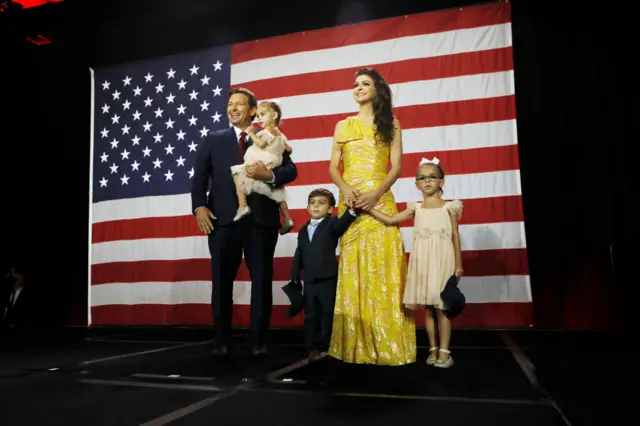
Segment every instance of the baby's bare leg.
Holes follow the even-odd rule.
[[[246,195],[242,189],[240,183],[239,174],[234,174],[233,178],[236,189],[237,198],[239,206],[238,211],[239,212],[245,208],[246,208],[247,204],[247,199]]]
[[[284,202],[279,203],[279,208],[282,214],[283,218],[284,221],[287,222],[291,220],[292,220],[290,212],[287,204],[286,201],[282,201]]]

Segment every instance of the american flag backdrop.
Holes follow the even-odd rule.
[[[288,187],[289,205],[297,225],[293,232],[279,238],[275,254],[273,326],[302,324],[302,318],[285,319],[287,300],[280,288],[288,279],[299,227],[306,223],[306,195],[317,186],[337,191],[327,174],[335,122],[358,112],[351,90],[356,69],[372,65],[385,76],[393,91],[394,112],[403,126],[404,149],[402,175],[392,189],[400,208],[422,198],[414,185],[415,169],[422,157],[438,157],[446,172],[445,199],[461,199],[465,206],[460,226],[465,275],[459,284],[469,304],[454,326],[487,327],[530,326],[533,316],[522,203],[517,140],[510,4],[498,3],[485,5],[405,16],[271,38],[111,67],[93,71],[92,158],[92,193],[90,227],[90,324],[212,325],[210,306],[211,290],[210,260],[206,237],[200,235],[190,210],[190,190],[197,149],[207,132],[227,127],[226,105],[230,88],[244,86],[255,92],[259,99],[279,99],[283,113],[282,130],[291,142],[299,173],[296,181]],[[234,325],[249,325],[250,278],[243,262],[234,289]],[[407,254],[411,251],[412,221],[401,224]]]

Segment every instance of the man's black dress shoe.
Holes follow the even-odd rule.
[[[251,352],[252,356],[257,357],[264,355],[266,355],[268,351],[266,345],[254,345],[252,348]]]
[[[229,352],[228,347],[227,345],[216,345],[212,351],[211,354],[215,356],[227,356]]]

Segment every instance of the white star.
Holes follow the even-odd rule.
[[[209,83],[209,79],[210,79],[209,77],[205,75],[204,78],[200,79],[202,81],[202,85],[208,85]]]
[[[189,178],[193,178],[194,174],[194,169],[193,167],[188,171],[189,177]]]
[[[212,90],[214,93],[214,97],[217,96],[221,96],[221,94],[222,88],[221,88],[218,86],[216,86],[216,88]]]
[[[123,104],[123,110],[128,110],[130,108],[131,102],[130,103],[127,99]]]
[[[126,78],[122,80],[124,84],[124,86],[126,86],[130,85],[131,79],[129,76],[126,76]]]
[[[171,68],[167,73],[168,77],[167,78],[169,79],[174,78],[175,73],[176,71]]]
[[[199,93],[194,90],[188,95],[190,96],[190,100],[193,100],[197,98],[198,94]]]
[[[103,114],[107,114],[109,112],[110,106],[105,103],[106,104],[101,107],[102,108],[102,112]]]
[[[163,135],[159,134],[159,132],[158,131],[154,137],[153,135],[153,137],[155,141],[155,143],[161,143],[161,142]]]
[[[213,63],[214,69],[214,71],[221,71],[222,62],[221,64],[219,60],[214,64]]]
[[[146,131],[150,131],[150,130],[152,126],[152,124],[151,124],[148,121],[143,125],[145,133]]]
[[[107,81],[104,81],[102,84],[103,90],[108,90],[110,86],[111,83]]]
[[[150,155],[151,149],[147,148],[149,147],[144,147],[146,148],[142,151],[143,153],[143,157],[151,156]]]
[[[111,167],[110,165],[111,174],[113,174],[117,173],[118,167],[120,166],[117,166],[114,162]]]
[[[146,107],[150,107],[153,101],[150,97],[146,97],[148,98],[144,100],[145,106]]]
[[[119,99],[120,94],[121,94],[120,92],[116,90],[112,95],[114,100],[117,99]]]
[[[119,122],[119,118],[120,118],[117,114],[113,114],[115,115],[111,118],[112,120],[112,124],[120,123]]]
[[[178,111],[178,115],[186,113],[185,112],[186,107],[185,106],[181,104],[177,109]]]
[[[166,97],[167,101],[167,103],[173,103],[174,101],[175,96],[170,93],[169,96]]]
[[[119,141],[114,138],[114,140],[110,142],[110,143],[112,147],[112,149],[114,149],[118,146],[119,142]]]
[[[129,177],[126,176],[126,174],[124,175],[120,178],[122,183],[122,185],[128,184]]]
[[[144,175],[142,175],[143,181],[144,182],[149,182],[149,179],[151,175],[149,175],[146,171]]]
[[[125,124],[125,126],[121,129],[122,131],[123,136],[125,134],[129,134],[130,127],[129,126]]]
[[[109,156],[109,155],[103,152],[103,153],[100,158],[101,158],[101,162],[106,162]]]
[[[196,144],[192,141],[190,145],[188,145],[189,149],[189,152],[195,152],[197,148],[197,144]]]
[[[222,115],[221,115],[216,111],[214,115],[212,117],[214,122],[220,122],[220,117],[222,117]]]
[[[162,163],[162,161],[158,158],[153,162],[154,166],[154,170],[156,168],[160,168]]]
[[[133,115],[133,120],[135,121],[140,119],[140,117],[141,113],[136,110],[136,111]]]
[[[139,170],[139,165],[141,164],[136,161],[133,161],[135,162],[131,164],[132,170],[132,171],[135,170]]]
[[[129,152],[125,149],[121,154],[123,160],[126,159],[130,158],[129,157],[130,152]]]
[[[106,178],[105,180],[104,176],[99,182],[100,182],[100,187],[105,187],[107,186],[107,182],[108,182]]]
[[[190,124],[190,126],[195,126],[198,119],[199,118],[197,118],[192,114],[191,118],[188,119],[190,120],[188,120]]]
[[[162,116],[163,110],[158,107],[159,108],[155,111],[154,111],[156,115],[156,118],[158,118]]]
[[[178,166],[183,166],[184,168],[184,161],[185,161],[187,160],[181,157],[183,156],[180,156],[176,161]]]
[[[134,96],[138,96],[142,94],[141,93],[142,89],[138,86],[136,86],[136,88],[134,90]]]
[[[187,82],[182,79],[178,84],[179,90],[182,90],[186,88],[186,86]]]
[[[191,71],[191,75],[193,75],[197,74],[197,72],[199,68],[200,67],[196,67],[195,63],[190,70]]]
[[[176,134],[179,141],[180,140],[184,140],[184,136],[187,134],[181,130],[180,129],[179,133]]]
[[[162,83],[157,83],[159,84],[154,88],[156,89],[156,93],[159,93],[163,91],[164,85],[160,84]]]
[[[145,76],[144,75],[145,81],[146,83],[147,81],[147,83],[152,81],[153,77],[154,76],[149,73]]]
[[[170,119],[166,122],[165,123],[167,127],[166,126],[167,130],[169,128],[173,128],[174,121],[173,121]]]
[[[208,131],[209,130],[205,127],[203,127],[200,131],[201,137],[205,137],[207,135]]]
[[[109,130],[105,129],[107,128],[102,128],[104,129],[101,132],[101,136],[102,138],[106,138],[108,136]]]
[[[167,147],[165,147],[166,153],[166,155],[173,154],[173,151],[174,147],[172,147],[170,143],[169,143]]]
[[[200,105],[202,109],[202,111],[207,110],[208,110],[208,106],[211,105],[207,102],[205,101],[201,104]]]
[[[167,173],[164,174],[166,178],[166,181],[172,180],[173,173],[169,170],[168,169]]]
[[[139,138],[136,134],[132,140],[133,145],[139,145],[139,140],[140,142],[141,138]]]

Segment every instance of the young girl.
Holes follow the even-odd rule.
[[[421,159],[416,175],[416,186],[423,194],[423,203],[408,203],[408,208],[392,217],[372,209],[369,213],[387,225],[397,224],[415,215],[412,247],[409,260],[407,277],[403,302],[407,308],[414,310],[420,305],[425,306],[426,312],[426,328],[430,344],[429,355],[426,364],[442,368],[449,368],[454,364],[450,353],[449,346],[451,331],[451,323],[446,314],[447,307],[443,304],[440,295],[450,277],[455,274],[459,278],[463,273],[458,225],[462,210],[462,203],[458,200],[445,202],[441,197],[443,193],[444,171],[436,157],[432,160]],[[437,314],[439,345],[436,339],[434,309]]]
[[[270,170],[282,164],[284,151],[291,153],[293,148],[288,144],[286,137],[278,128],[281,118],[281,110],[278,104],[272,101],[265,101],[260,104],[257,110],[258,122],[263,129],[256,134],[255,129],[251,125],[248,131],[253,143],[246,151],[243,164],[231,167],[237,194],[239,207],[234,222],[239,220],[250,213],[250,209],[247,203],[247,196],[253,192],[263,194],[279,203],[279,207],[283,217],[284,223],[280,233],[283,235],[289,232],[294,226],[286,201],[286,193],[283,187],[273,187],[267,183],[249,178],[246,174],[246,167],[260,161]]]

